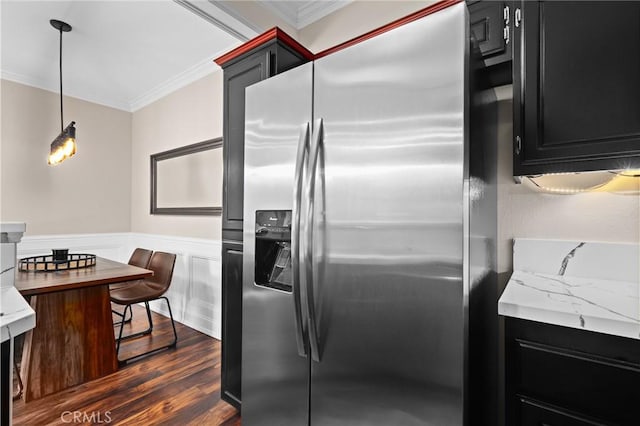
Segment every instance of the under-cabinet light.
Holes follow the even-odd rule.
[[[532,188],[538,191],[559,194],[573,194],[595,190],[601,188],[612,180],[617,175],[608,171],[600,171],[596,172],[566,173],[554,173],[531,176],[527,176],[526,182],[530,182]]]

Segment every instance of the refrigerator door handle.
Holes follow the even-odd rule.
[[[305,223],[305,256],[306,280],[307,309],[309,320],[308,329],[312,360],[320,362],[319,340],[315,307],[314,292],[313,259],[313,222],[315,211],[315,180],[320,150],[324,140],[323,119],[319,117],[314,124],[314,135],[310,153],[306,193],[307,205],[307,215]]]
[[[300,281],[301,276],[300,269],[300,254],[301,250],[300,237],[301,211],[303,177],[305,169],[305,162],[308,161],[310,146],[310,123],[308,122],[300,129],[300,134],[296,159],[293,201],[293,217],[291,235],[292,280],[297,346],[298,354],[302,357],[307,357],[306,344],[308,337],[302,320],[301,295],[301,290]]]

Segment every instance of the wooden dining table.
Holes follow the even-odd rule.
[[[51,272],[16,272],[15,286],[23,296],[30,296],[30,304],[36,314],[36,327],[26,334],[20,371],[24,385],[24,401],[28,402],[76,385],[113,373],[118,369],[118,364],[109,291],[109,284],[131,281],[151,276],[153,271],[98,257],[95,265],[84,268]]]

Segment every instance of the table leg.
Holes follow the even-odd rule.
[[[36,327],[26,335],[21,370],[25,387],[24,396],[25,403],[76,385],[116,372],[118,367],[108,286],[104,285],[31,296],[31,305],[36,314]]]

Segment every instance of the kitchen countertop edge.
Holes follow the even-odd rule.
[[[36,324],[36,318],[35,313],[31,307],[14,286],[2,288],[1,293],[1,311],[3,315],[0,317],[1,339],[2,342],[6,341],[34,328]]]

